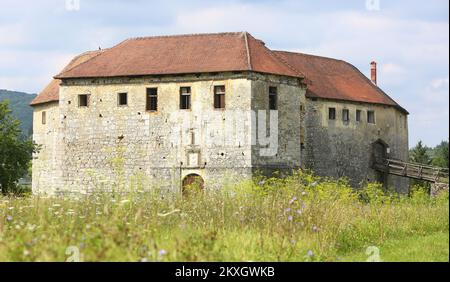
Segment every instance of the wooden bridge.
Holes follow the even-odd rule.
[[[374,163],[374,169],[378,170],[385,173],[421,180],[437,183],[449,183],[449,170],[445,168],[435,167],[421,164],[404,162],[404,161],[392,159],[385,159],[382,161]]]

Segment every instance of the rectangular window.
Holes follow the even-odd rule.
[[[269,109],[272,110],[277,110],[277,87],[269,87]]]
[[[147,88],[146,93],[146,110],[149,111],[157,111],[157,88]]]
[[[191,107],[191,88],[189,87],[180,87],[180,109],[190,109]]]
[[[214,86],[214,108],[220,109],[225,108],[225,86],[221,85],[223,86]]]
[[[367,122],[370,123],[375,124],[375,112],[373,111],[367,111]]]
[[[88,107],[88,105],[89,95],[87,94],[82,94],[78,95],[78,103],[79,107]]]
[[[336,118],[336,109],[334,108],[329,108],[329,120],[335,120]]]
[[[43,111],[42,114],[41,121],[42,119],[42,124],[46,124],[46,111]]]
[[[127,93],[118,93],[118,104],[119,106],[123,106],[127,105]]]
[[[348,122],[350,119],[349,114],[349,110],[347,109],[343,109],[342,112],[342,119],[344,122]]]
[[[361,121],[361,110],[356,110],[356,120],[357,122]]]

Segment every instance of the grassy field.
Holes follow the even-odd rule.
[[[67,197],[52,197],[32,196],[0,198],[0,261],[367,261],[449,261],[449,210],[448,193],[431,200],[421,189],[414,190],[410,197],[385,194],[377,185],[371,184],[361,191],[352,190],[344,180],[320,179],[311,175],[299,173],[284,179],[260,179],[233,185],[226,185],[219,191],[192,192],[186,196],[173,193],[164,193],[157,187],[147,190],[138,188],[128,193],[105,193],[83,194]]]

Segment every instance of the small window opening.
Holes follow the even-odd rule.
[[[361,121],[361,110],[356,110],[356,120],[357,122]]]
[[[127,97],[127,93],[118,93],[118,105],[121,106],[126,106],[128,103]]]
[[[269,87],[269,109],[272,110],[277,110],[277,87]]]
[[[180,87],[180,109],[190,109],[191,107],[191,88],[189,87]]]
[[[367,122],[373,124],[375,124],[375,112],[373,111],[367,111]]]
[[[146,110],[149,111],[157,111],[157,88],[147,88],[146,105]]]
[[[344,122],[348,122],[350,119],[349,114],[349,110],[347,109],[343,109],[342,112],[342,118]]]
[[[42,120],[42,124],[46,124],[46,111],[43,111],[42,114],[42,118],[41,116]]]
[[[88,105],[89,95],[87,94],[82,94],[78,95],[78,103],[79,107],[88,107]]]
[[[329,108],[329,120],[335,120],[336,118],[336,109],[334,108]]]
[[[219,108],[217,109],[224,108],[225,108],[225,86],[221,85],[222,86],[214,86],[214,108]]]

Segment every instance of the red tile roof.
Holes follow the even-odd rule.
[[[45,87],[43,91],[40,92],[36,98],[31,101],[30,105],[35,105],[45,103],[59,101],[59,86],[62,80],[58,79],[52,79],[52,81]],[[95,51],[89,51],[75,57],[71,61],[62,71],[67,71],[84,62],[100,54],[103,50],[99,50]]]
[[[404,109],[360,72],[357,68],[344,61],[299,53],[268,50],[262,41],[256,39],[247,32],[231,33],[200,34],[148,37],[129,39],[109,49],[86,52],[74,58],[31,103],[31,105],[55,101],[59,100],[59,89],[60,79],[69,78],[131,76],[212,72],[235,71],[251,71],[303,78],[308,85],[306,95],[308,97],[381,104],[393,106],[407,113]]]
[[[308,84],[306,95],[307,97],[359,102],[380,104],[394,106],[406,113],[408,112],[398,104],[383,91],[373,83],[353,65],[341,60],[299,53],[280,51],[273,51],[278,57],[305,75],[309,83]]]
[[[97,56],[75,67],[60,73],[55,78],[110,77],[190,73],[235,71],[251,71],[296,77],[303,77],[299,72],[277,59],[270,50],[266,48],[262,42],[254,38],[246,32],[239,32],[235,33],[197,34],[188,35],[160,36],[128,39]]]

